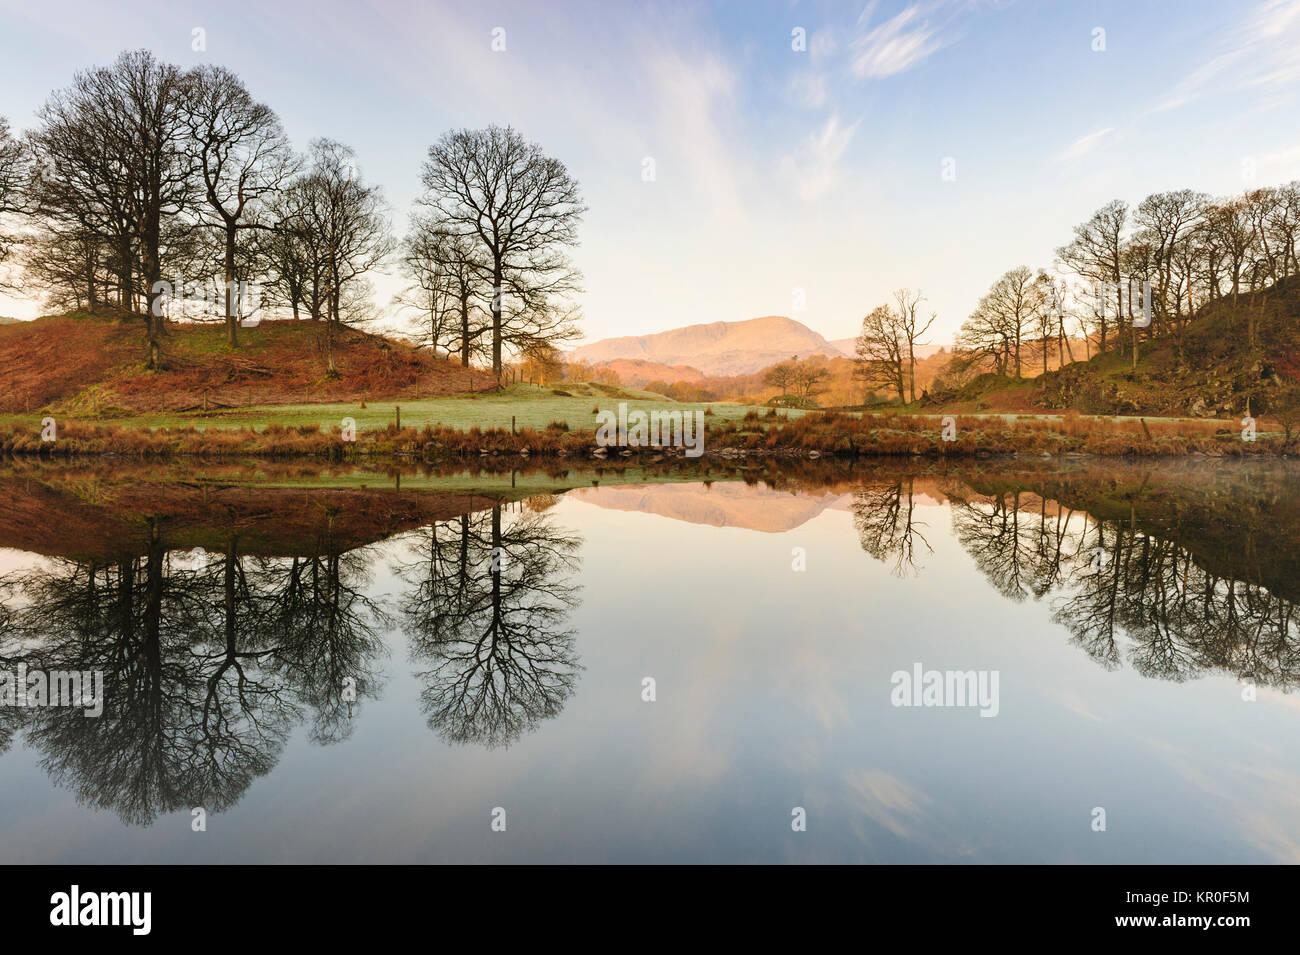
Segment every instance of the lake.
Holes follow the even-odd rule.
[[[1300,862],[1300,556],[1300,480],[1290,462],[1011,460],[947,464],[919,461],[680,470],[388,471],[377,473],[266,465],[0,465],[0,669],[13,674],[13,702],[0,708],[0,861],[7,863],[284,862]],[[19,705],[22,673],[85,672],[103,680],[98,716],[79,706]]]

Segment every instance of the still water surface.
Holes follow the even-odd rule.
[[[963,468],[891,465],[786,477],[629,484],[577,472],[483,490],[465,478],[362,490],[298,475],[277,487],[197,481],[159,485],[48,473],[0,476],[0,665],[103,670],[106,705],[98,720],[69,709],[0,707],[0,862],[489,862],[493,861],[1292,862],[1300,860],[1300,640],[1295,617],[1300,480],[1278,465],[999,465]],[[923,669],[997,672],[998,708],[893,706],[891,676]],[[807,831],[791,830],[795,806],[806,811]],[[194,808],[206,810],[206,831],[192,831]]]

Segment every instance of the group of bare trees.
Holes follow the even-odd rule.
[[[351,150],[327,139],[313,142],[308,160],[295,153],[274,110],[254,98],[237,75],[222,67],[206,65],[187,70],[158,60],[146,50],[122,53],[112,65],[79,72],[67,88],[54,92],[37,113],[37,124],[21,141],[0,133],[0,211],[21,216],[19,263],[26,288],[42,289],[53,308],[96,310],[107,306],[144,319],[149,345],[149,365],[158,367],[163,320],[190,296],[218,300],[229,344],[237,345],[239,321],[247,303],[239,300],[240,283],[257,282],[268,292],[268,301],[339,323],[364,275],[378,267],[391,246],[387,216],[379,189],[361,182]]]
[[[1053,337],[1061,348],[1069,348],[1063,313],[1056,306],[1058,297],[1056,288],[1048,274],[1021,266],[1004,273],[981,299],[957,335],[958,363],[975,364],[1003,375],[1021,376],[1031,357],[1031,347],[1041,357],[1045,371]]]
[[[1047,371],[1050,357],[1060,364],[1109,349],[1126,349],[1135,368],[1141,340],[1150,336],[1170,335],[1181,358],[1187,329],[1209,303],[1230,299],[1248,348],[1258,345],[1258,292],[1300,271],[1296,245],[1300,234],[1300,181],[1217,199],[1189,189],[1152,194],[1132,208],[1122,200],[1111,201],[1074,229],[1071,241],[1057,250],[1057,274],[1021,266],[1010,270],[995,282],[957,334],[956,370],[976,369],[1019,378],[1034,364]],[[1083,356],[1076,356],[1072,345],[1082,340]]]
[[[764,372],[763,382],[766,386],[780,389],[780,397],[792,397],[804,402],[810,402],[821,394],[830,375],[825,359],[815,356],[800,360],[797,355],[790,359],[773,365]]]
[[[1243,291],[1249,296],[1243,317],[1248,345],[1256,345],[1255,294],[1298,271],[1296,244],[1300,234],[1300,180],[1283,185],[1253,189],[1221,200],[1187,189],[1149,195],[1131,212],[1122,201],[1113,201],[1076,229],[1073,241],[1058,252],[1059,257],[1079,274],[1096,283],[1110,283],[1122,290],[1147,281],[1151,287],[1150,324],[1126,322],[1128,329],[1114,323],[1107,327],[1099,303],[1094,301],[1086,322],[1095,329],[1100,349],[1112,341],[1122,345],[1126,330],[1134,349],[1144,327],[1148,334],[1171,333],[1181,350],[1184,331],[1204,305],[1229,296],[1234,306],[1240,305]],[[1130,300],[1110,312],[1131,315],[1140,305]]]
[[[421,178],[425,189],[403,248],[402,266],[411,284],[400,300],[416,313],[417,336],[423,345],[459,356],[463,366],[478,358],[488,359],[496,376],[501,374],[504,355],[534,356],[577,337],[577,311],[570,298],[578,289],[579,276],[566,251],[577,243],[577,228],[585,211],[578,185],[564,165],[509,127],[491,126],[482,130],[458,130],[446,133],[429,150]]]
[[[4,269],[12,254],[14,237],[3,229],[3,218],[22,212],[25,208],[24,187],[26,172],[25,153],[20,142],[13,137],[5,117],[0,117],[0,288],[5,288],[7,274]]]
[[[900,404],[917,399],[915,372],[917,347],[927,343],[922,340],[936,317],[935,313],[924,314],[921,307],[925,299],[920,291],[903,288],[896,291],[891,302],[877,306],[864,318],[855,348],[855,377],[869,388],[884,387],[895,393]]]
[[[236,74],[211,64],[187,70],[158,60],[146,50],[122,53],[112,65],[81,71],[38,110],[36,126],[19,138],[0,118],[0,226],[0,278],[44,293],[49,306],[64,310],[112,309],[144,319],[151,367],[158,367],[165,319],[187,311],[186,300],[218,301],[228,343],[235,346],[246,307],[240,283],[257,283],[262,305],[325,323],[324,347],[332,374],[335,328],[371,317],[373,293],[368,277],[387,268],[397,248],[381,188],[362,179],[353,150],[329,138],[315,139],[304,157],[295,152],[275,111],[255,99]],[[508,127],[448,132],[431,148],[422,174],[425,190],[397,263],[412,283],[397,303],[416,312],[417,340],[468,364],[489,359],[499,376],[504,354],[520,355],[575,338],[577,273],[567,257],[584,210],[576,182],[561,163]]]

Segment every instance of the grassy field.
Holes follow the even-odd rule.
[[[655,393],[623,388],[566,383],[555,388],[515,384],[498,393],[468,394],[398,402],[336,403],[255,406],[214,413],[167,413],[97,418],[89,415],[54,416],[65,423],[103,424],[131,428],[263,429],[272,422],[283,426],[318,425],[327,431],[349,416],[360,430],[381,429],[393,423],[400,405],[402,426],[419,428],[439,424],[462,429],[473,427],[510,429],[513,417],[516,428],[530,427],[541,430],[553,421],[565,421],[572,430],[596,429],[596,409],[617,412],[619,402],[627,402],[629,410],[712,410],[709,424],[741,419],[753,406],[727,403],[685,404],[671,401]],[[12,414],[0,416],[0,424],[14,423],[40,428],[41,414]],[[803,411],[780,412],[797,418]]]

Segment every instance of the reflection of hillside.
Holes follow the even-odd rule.
[[[94,719],[71,707],[0,707],[0,753],[21,733],[53,779],[87,805],[114,811],[125,821],[146,826],[161,814],[199,806],[216,813],[236,804],[254,781],[274,768],[289,734],[305,723],[312,743],[329,744],[349,737],[359,708],[380,693],[385,641],[395,616],[368,595],[374,561],[385,552],[368,545],[407,530],[416,558],[400,570],[410,586],[396,605],[426,686],[422,699],[430,727],[450,742],[504,747],[560,712],[582,669],[566,619],[578,592],[569,579],[581,541],[552,527],[553,496],[534,497],[503,516],[503,502],[486,496],[350,490],[296,490],[158,485],[116,488],[110,502],[27,482],[13,482],[5,499],[0,541],[24,547],[29,535],[49,558],[0,577],[0,663],[49,670],[97,671],[103,674],[103,715]],[[63,526],[18,527],[16,514],[50,520],[62,507],[73,517]]]
[[[1203,465],[1134,467],[1128,469],[1037,475],[1008,480],[992,472],[969,478],[966,493],[1050,517],[1060,513],[1087,513],[1092,519],[1112,527],[1123,528],[1176,544],[1218,577],[1253,581],[1293,601],[1300,601],[1300,477],[1284,465],[1245,468],[1216,463]]]
[[[255,779],[271,770],[293,726],[308,720],[313,741],[327,744],[348,737],[354,708],[378,693],[377,659],[383,651],[379,635],[386,616],[365,594],[369,560],[362,550],[341,551],[328,515],[322,515],[313,545],[290,557],[256,557],[243,554],[239,530],[228,530],[222,544],[197,560],[180,560],[156,537],[142,552],[110,559],[58,558],[8,576],[0,585],[18,599],[0,627],[0,660],[22,660],[37,669],[97,671],[103,674],[103,715],[93,719],[66,707],[15,709],[28,745],[41,753],[43,766],[85,804],[115,811],[126,821],[146,825],[160,814],[200,806],[216,812],[235,804]]]
[[[437,520],[492,506],[493,498],[460,493],[436,494],[348,489],[311,489],[131,484],[89,497],[66,485],[52,486],[20,479],[0,479],[0,546],[52,556],[106,557],[142,553],[161,537],[170,549],[219,548],[229,531],[238,531],[244,553],[266,556],[301,553],[312,546],[324,518],[332,517],[334,538],[346,549]]]
[[[977,482],[985,492],[951,500],[954,532],[991,583],[1010,600],[1050,598],[1056,620],[1068,629],[1074,642],[1108,669],[1126,664],[1146,676],[1181,682],[1213,671],[1285,690],[1300,686],[1300,619],[1297,614],[1296,544],[1300,529],[1300,485],[1284,472],[1230,472],[1193,486],[1173,486],[1151,471],[1130,482],[1079,476],[1053,480],[1031,490],[1007,488],[993,477]]]

